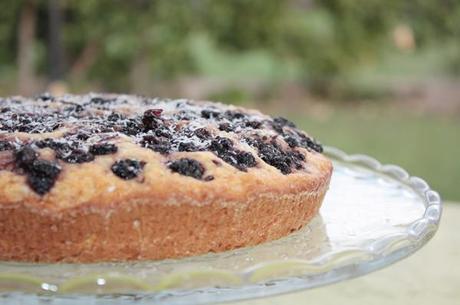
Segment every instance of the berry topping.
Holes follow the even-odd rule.
[[[242,119],[246,117],[246,115],[244,113],[228,110],[225,112],[225,116],[228,120],[233,121],[238,119]]]
[[[256,139],[248,142],[250,145],[258,149],[258,154],[261,159],[268,164],[280,170],[283,174],[287,174],[291,173],[293,169],[299,169],[303,168],[302,162],[306,159],[302,153],[295,151],[285,151],[274,141],[267,143],[260,139]]]
[[[205,128],[199,128],[194,131],[194,135],[201,139],[205,140],[210,138],[211,136],[210,132]]]
[[[284,138],[285,142],[292,148],[298,147],[299,146],[299,142],[293,137],[289,136]]]
[[[220,123],[218,127],[219,129],[219,130],[228,132],[232,132],[234,129],[234,127],[228,123],[221,123],[221,125]]]
[[[121,132],[129,136],[135,136],[141,133],[142,131],[142,126],[141,122],[137,119],[135,119],[131,118],[123,123],[123,125],[121,128]]]
[[[251,153],[243,151],[238,150],[233,147],[233,143],[230,139],[221,137],[217,137],[211,141],[209,148],[217,154],[217,156],[227,163],[235,167],[240,170],[245,171],[250,167],[253,167],[257,165],[257,163],[254,157]]]
[[[117,176],[123,179],[127,180],[135,178],[139,175],[143,168],[145,164],[145,162],[129,159],[124,159],[122,160],[116,161],[111,167],[112,172]]]
[[[15,160],[18,167],[26,170],[30,168],[31,168],[33,162],[38,158],[38,153],[30,146],[28,145],[15,152]]]
[[[221,113],[217,111],[208,110],[204,109],[206,110],[202,110],[201,113],[202,118],[209,119],[213,118],[218,119],[221,115]]]
[[[15,153],[15,159],[17,166],[25,172],[27,176],[27,182],[30,187],[38,194],[43,195],[51,189],[55,182],[61,170],[59,166],[51,161],[43,160],[38,159],[38,153],[29,146],[25,146],[21,149]]]
[[[283,135],[285,131],[284,128],[285,127],[295,128],[296,127],[294,123],[282,117],[275,117],[272,122],[270,122],[273,129],[279,134]]]
[[[256,121],[249,121],[247,122],[246,123],[246,127],[249,127],[254,129],[258,129],[262,126],[262,122]]]
[[[256,160],[252,154],[248,152],[242,151],[236,153],[236,157],[238,168],[247,168],[256,166],[257,164]]]
[[[28,171],[27,176],[27,182],[32,189],[38,194],[43,195],[49,191],[53,187],[61,169],[58,165],[52,162],[45,160],[35,160],[32,164]]]
[[[184,151],[191,152],[198,151],[201,149],[191,142],[181,142],[180,144],[179,142],[178,150],[180,151]]]
[[[142,118],[142,122],[146,130],[156,129],[161,123],[160,117],[162,112],[162,109],[150,109],[146,111],[145,111],[143,116]]]
[[[90,101],[90,103],[95,104],[102,105],[107,104],[112,102],[114,100],[108,99],[107,99],[100,97],[93,97]]]
[[[96,155],[104,155],[116,153],[118,150],[117,146],[113,144],[109,143],[102,143],[98,144],[95,144],[90,146],[89,151],[91,154]]]
[[[299,135],[300,139],[300,146],[301,146],[307,149],[315,151],[319,153],[321,153],[323,152],[323,148],[321,144],[318,143],[313,139],[309,137],[308,137],[302,133],[296,133]]]
[[[0,140],[0,151],[11,151],[15,153],[3,153],[2,158],[9,158],[8,167],[3,166],[1,170],[11,170],[20,175],[26,175],[28,183],[37,193],[43,194],[50,190],[60,170],[58,163],[62,166],[65,162],[75,164],[90,162],[102,155],[116,154],[118,150],[117,145],[111,143],[115,138],[117,143],[129,142],[151,150],[144,153],[160,153],[165,160],[177,152],[184,152],[182,156],[187,156],[187,152],[212,152],[215,156],[212,161],[217,166],[223,166],[224,162],[241,171],[246,171],[264,162],[278,169],[285,175],[304,168],[305,154],[304,148],[310,152],[323,152],[322,146],[312,138],[296,128],[295,124],[283,117],[271,118],[258,113],[231,106],[200,103],[184,100],[165,100],[131,96],[108,95],[70,96],[55,97],[45,94],[31,99],[19,97],[0,99],[0,133],[7,135]],[[167,164],[171,170],[180,174],[207,181],[215,177],[208,175],[204,176],[205,169],[199,162],[191,159],[184,158]],[[127,159],[115,162],[111,168],[115,175],[123,179],[132,179],[140,173],[145,163],[134,160]],[[50,156],[49,152],[40,149],[52,149],[56,160],[47,161],[39,159],[40,154]],[[254,148],[255,152],[245,150],[246,144]],[[26,133],[43,135],[28,137]]]
[[[285,118],[281,117],[276,117],[273,119],[274,123],[275,123],[281,126],[286,126],[294,128],[297,126],[292,122]]]
[[[58,151],[57,156],[60,159],[68,163],[72,163],[73,164],[90,162],[94,160],[94,155],[81,149],[74,149],[76,150],[66,151]]]
[[[201,179],[205,171],[204,167],[201,163],[197,161],[192,159],[183,158],[178,160],[171,162],[168,166],[171,171],[187,176],[192,177],[196,179]]]
[[[0,141],[0,152],[3,151],[12,150],[14,148],[12,144],[8,141]]]
[[[216,138],[212,140],[210,145],[210,149],[218,153],[219,154],[224,154],[229,150],[233,148],[233,143],[230,139],[222,137],[216,137]]]
[[[112,112],[107,118],[108,122],[109,121],[115,122],[120,120],[124,118],[123,117],[121,114],[114,112]]]
[[[140,143],[143,147],[145,147],[162,154],[168,154],[171,150],[171,144],[168,140],[154,136],[155,135],[146,135]]]

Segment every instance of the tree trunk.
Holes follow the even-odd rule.
[[[64,75],[63,56],[63,48],[61,38],[62,16],[59,0],[49,0],[48,3],[49,25],[49,49],[48,53],[49,73],[50,82],[61,81]]]
[[[26,0],[21,10],[18,28],[18,52],[17,56],[18,74],[17,85],[19,93],[25,95],[29,95],[33,93],[35,88],[34,53],[33,55],[34,49],[35,32],[36,22],[36,4],[34,0]]]
[[[91,68],[96,60],[100,49],[100,44],[95,40],[93,40],[88,42],[82,51],[73,64],[69,71],[68,76],[72,79],[82,79],[87,71],[87,70]]]

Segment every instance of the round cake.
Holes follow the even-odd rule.
[[[333,165],[322,153],[321,145],[285,118],[272,118],[257,111],[217,103],[149,98],[138,96],[100,94],[53,96],[44,94],[34,98],[14,97],[0,99],[0,260],[39,262],[90,262],[163,259],[223,251],[277,239],[303,227],[318,211],[329,184]]]

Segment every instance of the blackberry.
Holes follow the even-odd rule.
[[[223,154],[229,150],[233,148],[233,143],[230,139],[222,137],[216,137],[216,138],[212,140],[210,145],[209,148],[213,151],[217,152],[219,154]]]
[[[125,122],[123,127],[121,128],[121,132],[129,136],[135,136],[142,132],[142,125],[138,120],[134,119],[129,119],[129,120]]]
[[[159,126],[155,131],[155,135],[159,137],[170,138],[172,138],[172,134],[171,133],[165,126]]]
[[[43,195],[49,191],[54,185],[62,169],[56,164],[46,160],[35,160],[29,170],[27,174],[27,182],[30,187],[38,194]]]
[[[74,150],[66,151],[58,151],[57,156],[60,159],[68,163],[76,164],[90,162],[94,160],[94,155],[81,149],[72,149]]]
[[[93,97],[92,99],[91,97],[90,103],[93,104],[100,105],[104,105],[112,102],[115,101],[111,99],[107,99],[100,97]]]
[[[59,151],[63,153],[71,150],[78,147],[78,143],[74,142],[67,141],[65,142],[60,142],[50,138],[46,138],[46,139],[35,142],[35,145],[39,148],[50,148],[56,151]]]
[[[60,128],[61,126],[62,128],[62,124],[60,123],[56,123],[51,126],[51,130],[54,131]]]
[[[270,143],[266,143],[259,139],[254,139],[251,141],[247,141],[250,145],[258,149],[258,154],[261,159],[268,164],[278,169],[284,174],[288,174],[292,172],[292,168],[299,169],[303,168],[302,162],[305,158],[304,155],[299,152],[295,151],[284,151],[278,144],[273,141]]]
[[[112,112],[107,118],[108,121],[115,122],[120,120],[124,118],[123,115],[120,114],[115,112]]]
[[[218,119],[221,117],[221,113],[217,111],[209,110],[202,110],[201,113],[202,118],[209,119],[213,118]]]
[[[261,127],[262,123],[263,122],[255,121],[247,121],[245,125],[246,127],[250,127],[254,129],[259,129]]]
[[[285,142],[292,148],[298,147],[299,146],[299,142],[293,137],[289,136],[284,138]]]
[[[279,134],[283,135],[285,134],[284,129],[284,127],[289,127],[294,128],[296,127],[294,123],[282,117],[275,117],[270,123],[271,127]]]
[[[283,126],[293,127],[291,128],[296,128],[296,125],[292,122],[285,118],[281,117],[277,117],[273,118],[274,123],[278,124],[279,125],[285,127]]]
[[[75,104],[77,105],[73,105],[65,108],[64,111],[67,112],[74,112],[78,113],[83,111],[84,109],[85,108],[81,105]]]
[[[30,173],[37,176],[41,176],[45,177],[54,178],[60,173],[61,169],[59,165],[50,161],[37,159],[33,162],[31,167],[30,168]]]
[[[285,154],[277,147],[273,145],[267,145],[262,145],[259,151],[259,155],[263,161],[272,166],[280,170],[283,174],[287,174],[291,173],[291,166],[290,161],[286,154]]]
[[[252,154],[248,152],[242,151],[236,153],[237,165],[240,167],[247,168],[256,166],[257,164],[256,160]]]
[[[300,139],[300,144],[298,145],[309,150],[311,150],[321,153],[323,152],[323,148],[321,144],[317,142],[313,139],[300,132],[296,132]]]
[[[160,124],[160,117],[163,110],[161,109],[150,109],[145,111],[142,118],[142,122],[146,130],[156,129]]]
[[[85,141],[90,138],[90,135],[89,135],[85,133],[78,133],[76,136],[78,140]]]
[[[192,120],[193,118],[190,112],[184,111],[180,111],[176,113],[175,112],[174,116],[177,120],[181,120],[188,121]]]
[[[44,177],[32,175],[28,175],[26,181],[30,188],[40,195],[44,195],[45,194],[53,187],[55,183],[55,179]]]
[[[1,142],[0,140],[0,151],[4,151],[11,150],[14,148],[12,144],[13,143],[11,143],[7,141],[2,140]]]
[[[184,151],[189,152],[199,151],[200,149],[194,144],[190,142],[181,142],[178,147],[178,150],[182,152]]]
[[[98,143],[100,144],[95,144],[90,146],[89,151],[91,154],[96,155],[104,155],[116,153],[118,150],[117,146],[113,144],[109,143]]]
[[[232,121],[238,119],[242,119],[246,117],[246,114],[240,112],[228,110],[225,112],[225,116],[228,120]]]
[[[246,171],[247,168],[256,166],[257,163],[254,157],[251,153],[238,150],[233,147],[233,143],[230,139],[222,137],[217,137],[212,140],[209,149],[214,152],[217,156],[227,163],[242,171]]]
[[[111,167],[112,172],[117,176],[123,179],[127,180],[132,179],[137,177],[142,170],[145,164],[145,162],[129,159],[124,159],[122,160],[116,161]]]
[[[269,123],[271,124],[272,129],[276,131],[279,134],[284,135],[284,130],[283,125],[278,124],[274,122]]]
[[[234,131],[234,127],[228,123],[221,123],[220,125],[219,123],[218,129],[222,131],[229,132],[230,132]]]
[[[31,146],[27,145],[15,152],[15,157],[16,165],[20,168],[27,170],[30,169],[34,161],[38,158],[38,154]]]
[[[168,154],[171,150],[171,144],[168,140],[160,138],[158,138],[152,135],[146,135],[140,143],[142,146],[163,154]]]
[[[205,171],[205,169],[201,163],[195,160],[186,158],[183,158],[178,160],[174,161],[168,165],[168,168],[172,170],[171,171],[187,176],[197,179],[201,179]]]
[[[194,131],[194,135],[201,139],[205,140],[210,138],[211,136],[210,132],[205,128],[199,128]]]

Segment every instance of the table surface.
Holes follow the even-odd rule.
[[[422,305],[426,304],[455,305],[460,305],[460,203],[445,203],[439,230],[429,243],[413,255],[395,264],[376,272],[351,280],[340,283],[300,292],[273,297],[232,303],[233,305],[300,304],[347,304],[362,305],[387,304],[391,299],[391,304],[400,304],[409,305],[413,304]]]

